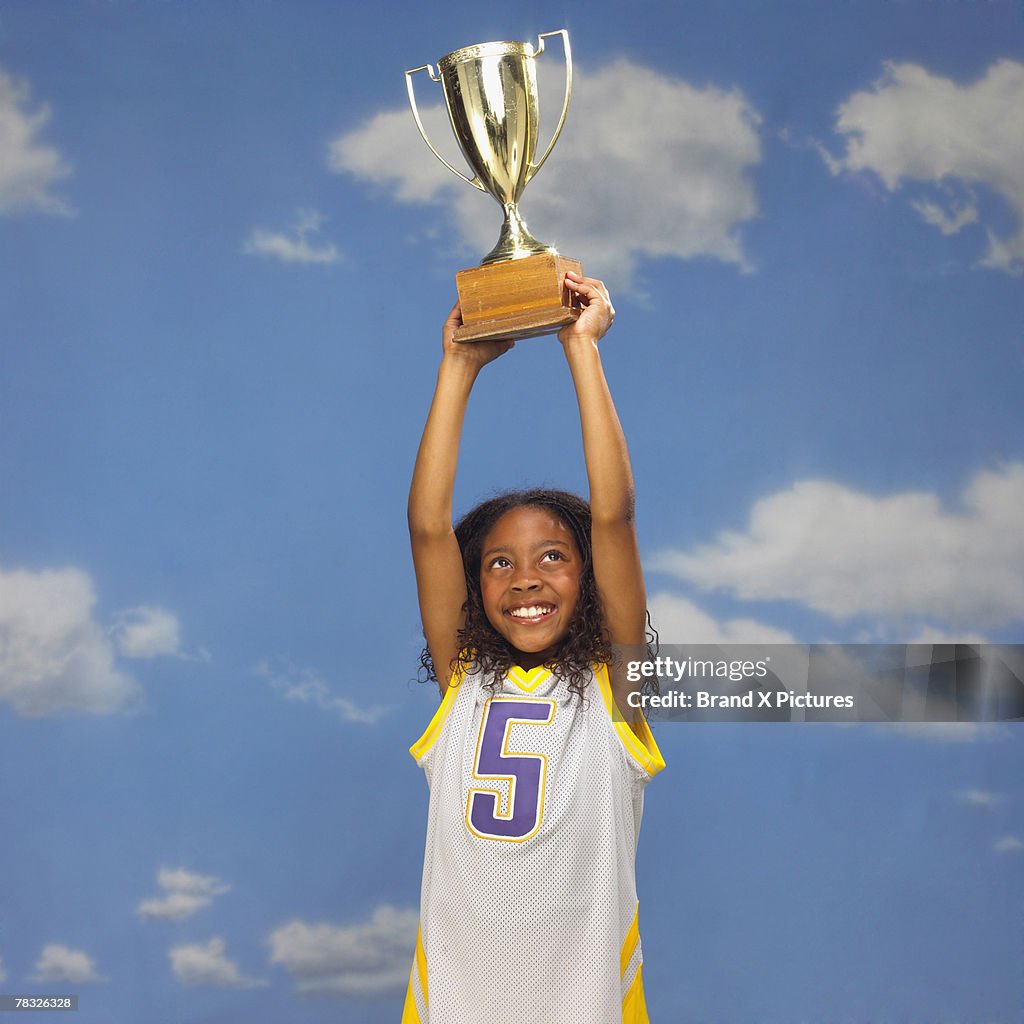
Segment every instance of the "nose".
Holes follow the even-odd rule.
[[[525,571],[517,573],[511,584],[511,589],[518,592],[523,592],[535,590],[540,588],[541,584],[539,580]]]

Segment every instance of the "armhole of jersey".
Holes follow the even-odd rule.
[[[452,675],[440,704],[426,729],[416,742],[409,749],[410,754],[419,763],[432,747],[438,736],[455,699],[460,686],[465,676],[465,669],[460,665]]]
[[[594,676],[598,683],[609,715],[619,736],[627,752],[651,777],[666,766],[652,733],[646,720],[638,709],[632,724],[625,720],[615,703],[611,688],[607,665],[595,666]]]

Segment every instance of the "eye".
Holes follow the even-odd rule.
[[[565,560],[565,555],[557,549],[553,549],[544,553],[542,557],[542,561],[547,560],[556,561]]]
[[[491,560],[487,565],[487,569],[502,569],[511,567],[511,563],[507,557],[503,556],[497,556]]]

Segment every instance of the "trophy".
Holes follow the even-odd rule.
[[[580,299],[563,285],[566,271],[582,272],[581,264],[532,237],[517,207],[525,187],[549,157],[564,125],[572,88],[571,54],[567,30],[540,34],[536,48],[526,42],[491,42],[465,47],[440,58],[436,72],[430,63],[404,73],[415,123],[428,147],[447,168],[474,187],[491,195],[503,207],[504,219],[497,245],[484,257],[480,266],[457,272],[456,281],[464,323],[455,336],[459,342],[499,338],[521,338],[551,333],[579,318]],[[538,147],[539,117],[535,61],[545,50],[544,39],[561,35],[567,72],[563,108],[552,138],[539,160],[533,161]],[[472,179],[447,161],[429,140],[417,108],[412,75],[426,70],[433,82],[441,82],[450,122],[462,152],[475,175]]]

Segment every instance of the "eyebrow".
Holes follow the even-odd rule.
[[[540,540],[534,547],[536,549],[543,547],[557,546],[570,549],[570,544],[566,541],[554,539]],[[511,552],[512,549],[506,546],[498,546],[485,551],[481,556],[481,560],[499,553]]]

